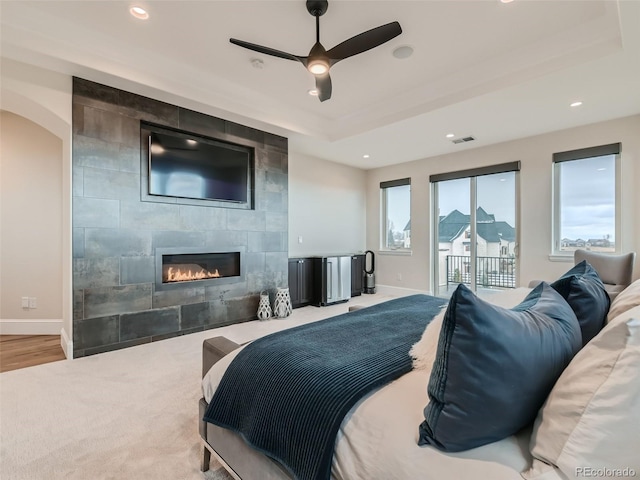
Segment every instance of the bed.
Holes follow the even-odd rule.
[[[505,315],[508,323],[538,315],[540,307],[553,315],[574,316],[561,333],[573,350],[540,400],[529,391],[511,409],[499,404],[494,406],[495,417],[510,417],[508,410],[518,410],[518,405],[533,402],[524,426],[514,422],[508,435],[499,429],[494,440],[486,436],[470,445],[448,437],[448,431],[460,430],[477,420],[461,416],[459,430],[450,420],[449,407],[458,400],[439,396],[434,370],[443,371],[448,382],[462,369],[453,342],[460,342],[464,349],[474,349],[452,333],[444,334],[451,320],[452,302],[438,314],[432,315],[410,351],[415,354],[411,368],[394,379],[365,393],[355,401],[341,420],[332,445],[332,455],[326,477],[335,480],[408,479],[485,479],[503,480],[527,478],[545,480],[581,477],[586,473],[575,468],[599,468],[600,473],[616,473],[615,468],[640,473],[640,463],[635,453],[640,447],[637,432],[640,427],[640,362],[638,322],[632,319],[640,316],[640,284],[634,283],[611,304],[609,298],[598,297],[596,309],[591,297],[601,295],[592,271],[583,269],[575,267],[555,282],[556,290],[547,284],[540,285],[537,292],[523,288],[477,300],[463,291],[458,296],[457,312],[472,308],[474,317],[472,328],[485,316],[493,322],[496,315]],[[250,446],[246,433],[200,420],[200,431],[204,444],[202,470],[206,470],[212,453],[235,479],[260,480],[301,478],[290,467],[272,458],[272,454]],[[237,345],[222,336],[205,341],[203,353],[203,395],[199,407],[200,419],[204,418],[228,369],[247,346]],[[607,311],[592,339],[585,335],[589,327],[576,314],[601,316],[604,307]],[[468,436],[473,437],[476,431],[491,430],[496,420],[484,418]],[[448,366],[443,364],[443,336],[449,336]],[[605,431],[606,441],[593,436],[593,424]],[[528,378],[518,389],[526,392],[534,381]],[[495,376],[481,377],[479,381],[492,385]],[[490,347],[470,353],[478,359]],[[568,299],[559,300],[555,297],[563,288]],[[490,337],[500,336],[505,324],[501,319],[499,330]],[[383,304],[375,310],[377,316],[385,316]],[[440,416],[439,422],[433,422],[435,408]],[[398,304],[391,303],[390,311],[398,310]],[[465,330],[459,318],[456,329]],[[556,418],[563,418],[561,424],[550,422]],[[563,320],[555,318],[552,324],[561,324]],[[576,338],[575,328],[583,332]]]

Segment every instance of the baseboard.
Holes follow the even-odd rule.
[[[59,335],[63,325],[63,321],[60,319],[39,319],[35,320],[15,319],[0,319],[0,334],[7,335]]]
[[[377,285],[376,288],[378,293],[386,294],[390,295],[399,296],[404,296],[416,294],[420,294],[433,295],[431,291],[423,290],[412,289],[401,287],[392,286],[386,285]]]
[[[67,359],[73,359],[73,342],[69,338],[65,329],[63,327],[60,331],[61,341],[61,346],[64,353]]]

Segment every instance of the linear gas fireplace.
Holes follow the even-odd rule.
[[[244,277],[242,266],[241,252],[207,252],[202,249],[156,249],[156,290],[189,287],[196,285],[208,285],[234,283],[242,281]]]

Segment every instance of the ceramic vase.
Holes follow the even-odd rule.
[[[257,313],[257,317],[261,320],[265,320],[271,318],[272,314],[272,310],[270,304],[269,297],[269,293],[265,290],[260,293],[260,298]]]
[[[278,288],[276,292],[274,303],[273,311],[275,318],[284,318],[288,316],[292,313],[292,306],[290,297],[289,288]]]

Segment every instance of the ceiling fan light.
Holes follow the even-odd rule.
[[[311,62],[310,62],[307,67],[310,72],[315,75],[322,75],[328,72],[329,68],[329,66],[325,61],[321,60],[315,60]]]

